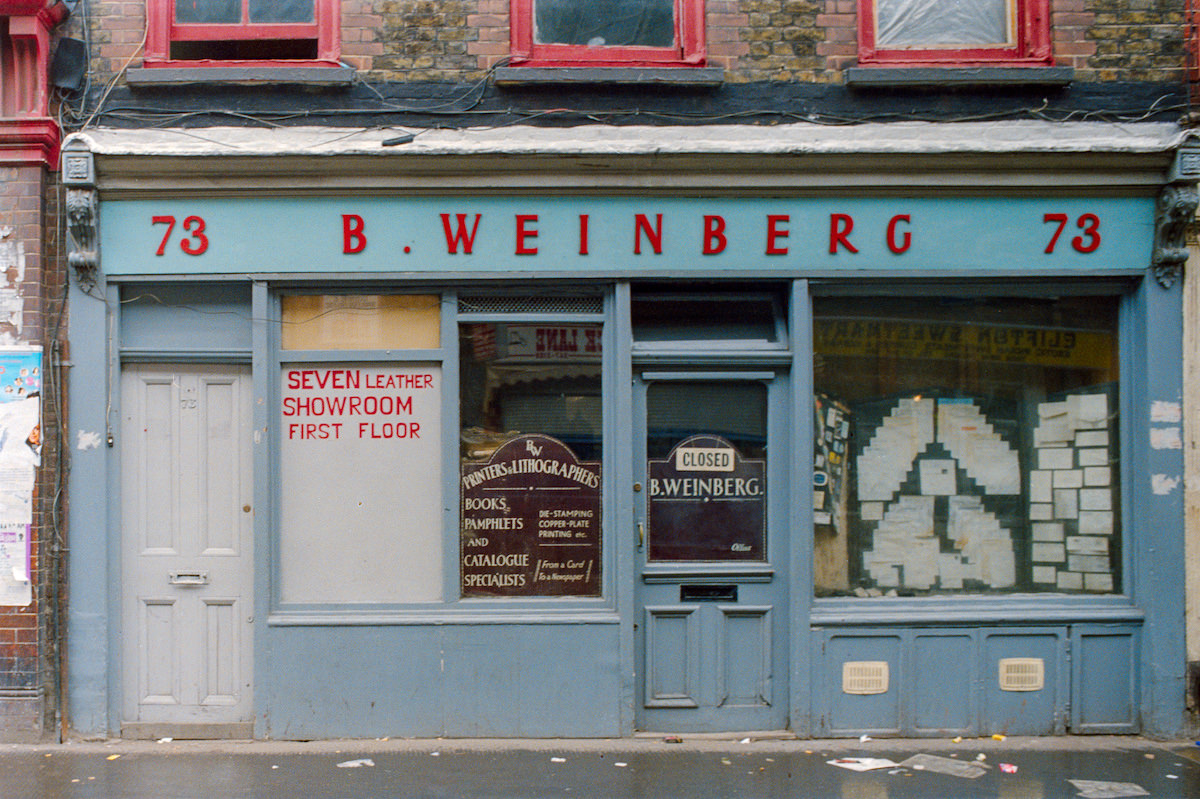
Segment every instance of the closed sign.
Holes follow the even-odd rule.
[[[733,472],[735,463],[734,450],[725,448],[681,447],[675,451],[675,467],[677,471]]]

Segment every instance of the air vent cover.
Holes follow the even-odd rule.
[[[1006,658],[999,660],[999,686],[1002,691],[1038,691],[1044,688],[1044,660],[1039,658]]]
[[[845,694],[864,695],[880,694],[888,692],[889,676],[889,666],[887,661],[856,661],[843,663],[842,680],[842,689]]]

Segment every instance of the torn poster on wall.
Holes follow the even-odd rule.
[[[20,287],[24,283],[26,263],[24,243],[13,236],[14,228],[7,226],[0,226],[0,344],[10,344],[18,341],[23,329],[24,298],[20,295]]]
[[[33,501],[34,485],[42,447],[40,415],[41,410],[42,354],[40,348],[6,348],[0,351],[0,605],[28,606],[32,599],[30,530],[33,522]]]

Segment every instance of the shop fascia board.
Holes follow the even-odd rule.
[[[1172,123],[900,123],[839,127],[802,124],[780,126],[509,128],[495,130],[423,131],[410,143],[384,147],[397,130],[352,132],[342,128],[136,130],[98,129],[72,135],[69,140],[96,153],[99,184],[111,197],[181,190],[215,196],[288,194],[489,193],[581,191],[592,193],[670,193],[684,188],[715,196],[776,191],[791,194],[900,193],[917,188],[958,193],[1111,191],[1115,193],[1152,192],[1161,187],[1175,150],[1188,134]]]

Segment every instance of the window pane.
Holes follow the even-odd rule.
[[[282,297],[281,347],[287,350],[381,349],[434,349],[440,346],[440,297],[436,295],[293,295]]]
[[[621,46],[672,47],[675,43],[674,0],[592,0],[582,3],[572,0],[535,0],[535,41],[544,44],[584,45],[593,47]]]
[[[1011,40],[1009,21],[1010,12],[1007,0],[876,0],[876,46],[881,47],[928,47],[962,45],[986,45],[1007,44]]]
[[[652,383],[647,390],[647,530],[650,561],[766,561],[766,386],[758,382],[687,381]]]
[[[207,23],[211,24],[240,23],[241,19],[242,0],[175,0],[175,22],[180,23]]]
[[[249,0],[249,18],[252,23],[310,23],[314,21],[314,0]]]
[[[596,596],[601,595],[601,346],[602,326],[593,324],[513,323],[464,324],[460,329],[461,503],[461,589],[463,597]]]
[[[817,594],[906,595],[967,591],[1080,591],[1108,593],[1120,590],[1118,458],[1117,298],[1008,299],[863,297],[814,300],[816,459],[814,477]]]

